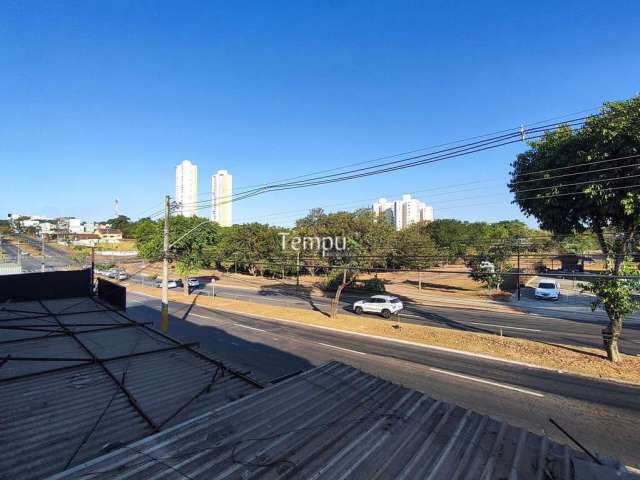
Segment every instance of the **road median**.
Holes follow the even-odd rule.
[[[336,319],[331,319],[324,312],[264,304],[217,297],[187,296],[181,292],[171,291],[169,301],[201,306],[227,312],[257,316],[266,320],[295,322],[303,325],[326,328],[355,334],[379,337],[446,350],[534,366],[601,379],[640,384],[640,356],[623,355],[621,362],[615,364],[608,361],[603,350],[555,343],[546,343],[482,333],[469,332],[430,326],[410,324],[394,319],[386,320],[372,316],[338,315]],[[159,298],[159,290],[130,284],[128,290]]]

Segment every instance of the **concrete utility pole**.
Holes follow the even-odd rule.
[[[520,277],[521,273],[520,262],[520,248],[523,246],[528,247],[531,243],[531,239],[519,237],[515,239],[514,243],[517,249],[517,296],[518,302],[521,298]]]
[[[17,262],[20,272],[22,272],[22,254],[20,246],[20,242],[19,241],[16,243],[17,253]]]
[[[296,288],[299,288],[300,282],[300,252],[298,249],[297,253],[297,257],[296,268],[297,266],[296,273]]]
[[[41,272],[45,272],[45,245],[44,234],[41,234]]]
[[[163,332],[168,333],[169,321],[168,296],[168,269],[169,245],[170,247],[169,238],[169,225],[170,203],[170,196],[167,195],[165,199],[164,221],[163,244],[163,261],[162,284],[162,302],[160,327]]]
[[[91,249],[91,293],[93,296],[95,285],[95,246],[92,246]]]
[[[520,244],[518,241],[517,246],[517,296],[519,302],[521,299],[520,277]]]

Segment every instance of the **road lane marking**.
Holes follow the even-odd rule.
[[[468,380],[510,390],[538,397],[544,397],[544,395],[536,392],[491,381],[479,378],[461,374],[440,369],[436,368],[428,368],[432,371],[438,373]]]
[[[524,331],[537,332],[543,332],[543,330],[537,329],[533,329],[521,327],[517,327],[500,325],[487,323],[477,322],[463,322],[466,323],[475,325],[488,326],[506,329],[520,330]]]
[[[260,328],[258,328],[249,326],[238,323],[234,323],[235,326],[238,326],[244,328],[258,331],[262,332],[266,332],[268,331]]]
[[[366,355],[366,353],[341,347],[336,346],[319,342],[316,343],[318,344],[327,347],[336,349],[352,353],[354,353],[362,355]]]
[[[319,325],[303,323],[298,321],[261,315],[245,312],[235,312],[227,310],[220,310],[243,316],[255,318],[264,321],[272,321],[294,325],[300,328],[304,328],[324,330],[344,335],[355,336],[393,343],[405,345],[450,353],[458,355],[485,359],[496,362],[555,372],[559,372],[558,369],[529,363],[520,361],[506,359],[489,355],[433,345],[411,341],[352,331]],[[621,384],[626,382],[617,382]],[[608,379],[608,381],[616,381]]]

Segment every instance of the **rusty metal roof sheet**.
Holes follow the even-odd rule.
[[[116,442],[130,443],[243,397],[259,389],[258,383],[194,349],[192,345],[182,344],[90,298],[68,299],[4,304],[0,310],[0,450],[0,480],[40,479],[100,455],[106,445]]]
[[[504,479],[519,480],[603,478],[616,472],[610,467],[598,467],[586,455],[538,435],[369,375],[343,364],[333,362],[179,424],[165,431],[125,446],[125,437],[113,451],[66,472],[54,476],[49,480],[130,479],[306,479],[360,479],[364,480],[397,479]]]

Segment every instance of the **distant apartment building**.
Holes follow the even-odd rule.
[[[211,215],[211,220],[216,222],[222,226],[232,226],[232,175],[226,170],[219,170],[216,174],[211,177],[212,206]]]
[[[404,194],[400,200],[390,201],[385,198],[381,198],[372,205],[372,211],[378,217],[384,218],[389,223],[394,226],[397,231],[401,230],[415,223],[433,221],[433,207],[428,205],[421,201],[413,198],[408,194]]]
[[[197,211],[196,205],[198,194],[198,175],[197,166],[188,160],[183,160],[176,168],[176,201],[178,205],[177,213],[186,217],[195,216]]]

